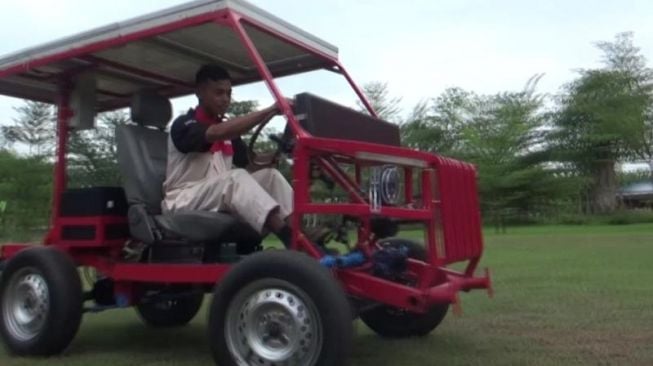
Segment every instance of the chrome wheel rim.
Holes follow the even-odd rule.
[[[284,365],[313,365],[317,362],[322,346],[322,324],[315,305],[305,292],[285,281],[267,279],[255,282],[241,290],[228,307],[225,332],[228,347],[236,362],[241,365],[279,366]]]
[[[41,274],[33,268],[23,268],[13,275],[3,295],[3,317],[7,331],[14,339],[22,341],[27,341],[34,338],[39,335],[45,325],[50,309],[49,293],[47,283]]]

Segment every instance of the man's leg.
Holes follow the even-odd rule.
[[[292,240],[292,232],[290,227],[286,221],[282,217],[279,213],[279,210],[274,210],[269,214],[265,227],[267,228],[276,235],[286,248],[290,248]]]
[[[225,207],[230,211],[236,214],[253,227],[260,233],[266,228],[277,236],[283,243],[288,248],[291,242],[291,231],[284,219],[290,214],[247,172],[241,169],[236,169],[220,175],[220,181],[227,181],[222,190],[221,199]]]
[[[266,228],[280,238],[286,247],[290,247],[291,237],[291,231],[287,224],[284,220],[289,213],[282,209],[278,204],[249,173],[241,169],[235,169],[226,172],[212,179],[206,180],[186,189],[177,196],[171,208],[173,212],[177,210],[227,211],[236,215],[260,233]]]
[[[293,192],[292,188],[286,179],[278,170],[269,168],[267,169],[262,169],[252,173],[252,177],[266,190],[274,200],[280,204],[280,208],[279,213],[282,218],[286,218],[293,212]],[[331,239],[333,231],[327,227],[321,226],[319,227],[305,228],[304,232],[310,240],[319,245],[323,245]],[[288,228],[288,236],[290,236],[290,229]]]
[[[286,179],[278,170],[269,168],[259,170],[252,173],[251,174],[255,181],[279,204],[280,208],[279,214],[284,218],[288,217],[293,212],[293,192],[292,188]]]

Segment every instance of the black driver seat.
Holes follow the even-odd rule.
[[[184,244],[204,247],[204,261],[216,261],[220,245],[227,243],[236,243],[238,254],[249,254],[260,246],[261,238],[254,229],[227,213],[200,211],[187,211],[171,213],[162,213],[161,205],[164,195],[163,188],[166,172],[168,135],[164,130],[172,115],[172,107],[168,99],[152,93],[138,93],[132,98],[131,118],[136,124],[119,125],[116,130],[116,138],[119,167],[129,207],[128,215],[131,237],[149,245]]]

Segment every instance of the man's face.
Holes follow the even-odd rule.
[[[198,87],[197,94],[200,104],[211,116],[215,117],[224,115],[230,105],[232,89],[231,81],[227,80],[217,80],[219,81],[207,80]]]

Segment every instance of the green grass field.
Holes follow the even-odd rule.
[[[489,231],[486,237],[486,253],[482,265],[492,267],[496,297],[489,300],[483,292],[462,295],[463,317],[448,316],[440,327],[428,337],[392,341],[379,338],[358,322],[351,363],[358,366],[403,365],[653,365],[653,224],[623,226],[555,226],[519,228],[510,230],[508,234],[496,235]],[[202,312],[189,326],[175,330],[155,330],[144,327],[131,309],[85,316],[81,329],[72,345],[64,356],[47,359],[26,359],[10,357],[0,349],[0,366],[30,365],[34,366],[211,365],[205,327],[206,313]]]

